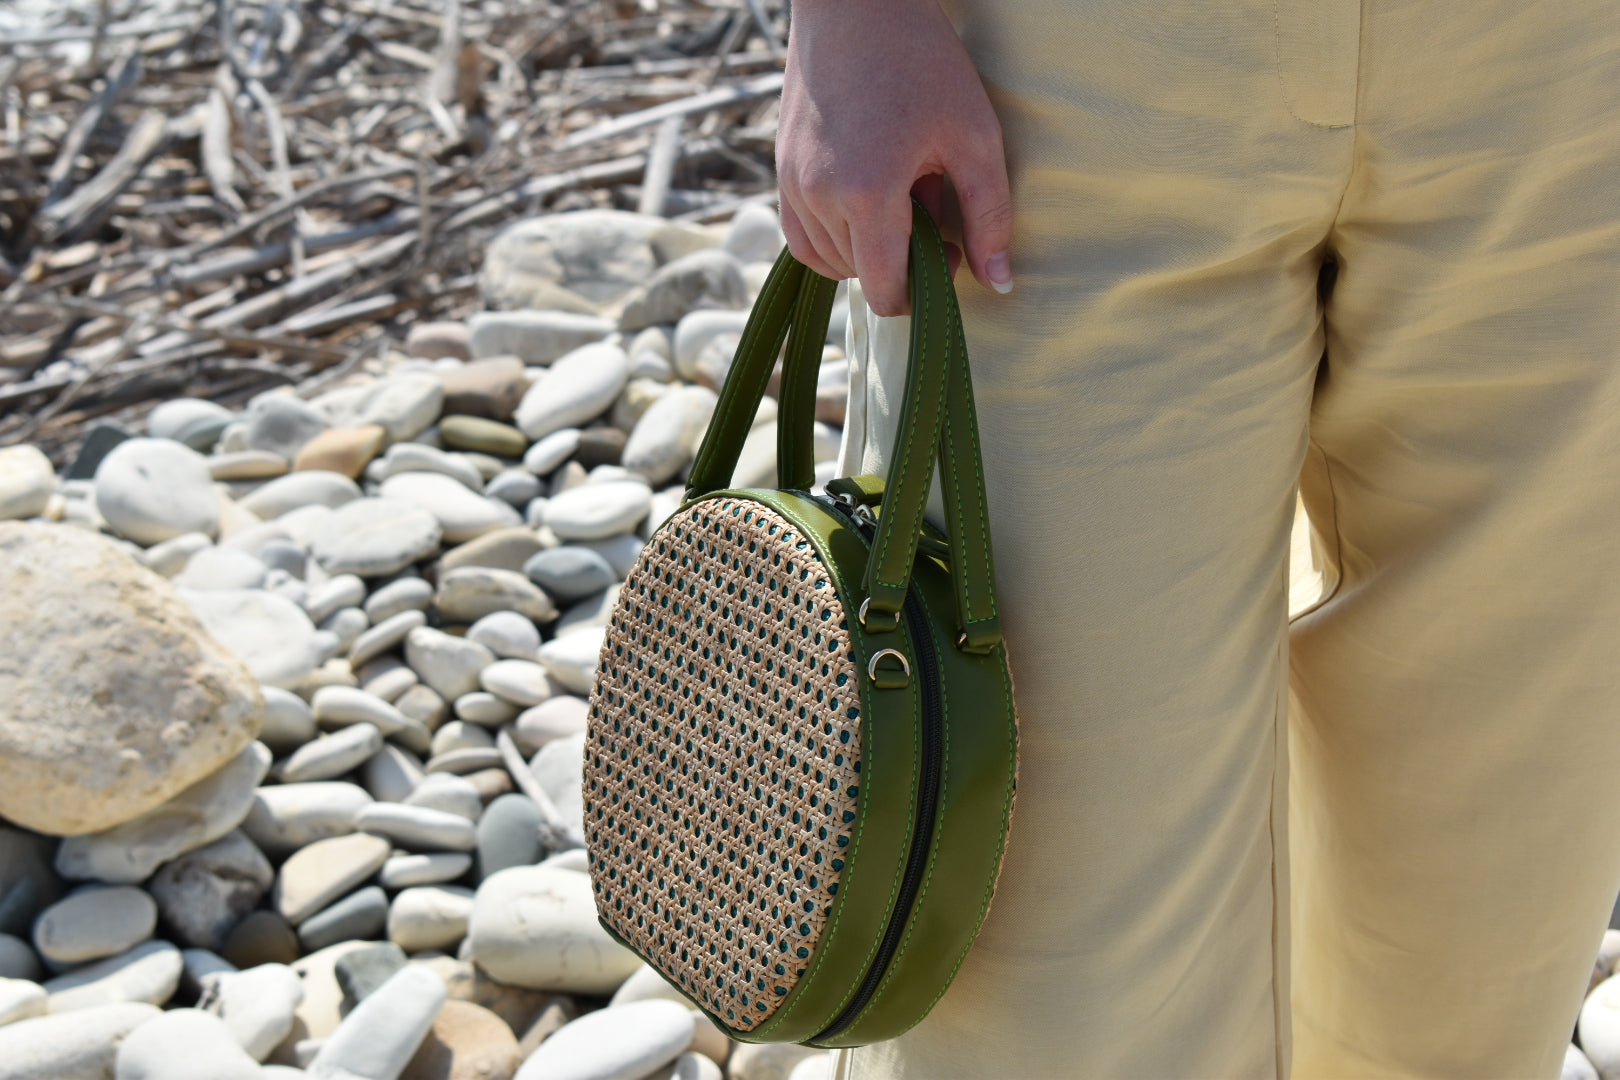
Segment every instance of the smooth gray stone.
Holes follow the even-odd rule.
[[[350,573],[341,573],[330,578],[323,584],[311,590],[303,607],[313,623],[323,621],[340,609],[361,606],[366,598],[366,585],[360,576]]]
[[[49,980],[43,984],[50,995],[50,1012],[57,1013],[120,1002],[144,1002],[157,1005],[167,1002],[177,989],[183,968],[181,952],[171,943],[159,940],[149,940],[123,954],[94,963]]]
[[[357,420],[360,426],[375,424],[383,428],[389,443],[397,443],[416,438],[434,422],[440,414],[444,397],[444,385],[437,376],[420,372],[407,372],[380,380],[372,385]]]
[[[741,335],[746,325],[749,313],[744,311],[717,310],[707,309],[694,311],[684,316],[676,326],[673,342],[673,366],[683,379],[693,382],[698,372],[700,354],[721,335]]]
[[[516,612],[504,611],[489,614],[474,622],[467,631],[466,640],[483,645],[496,656],[504,658],[533,659],[541,644],[540,634],[533,621]]]
[[[123,885],[75,892],[42,912],[35,923],[33,936],[35,947],[42,957],[61,968],[123,953],[151,937],[156,927],[157,905],[145,890]]]
[[[260,1080],[261,1072],[258,1064],[238,1043],[231,1029],[218,1016],[196,1009],[180,1009],[167,1012],[132,1031],[118,1047],[114,1080]]]
[[[480,671],[494,661],[494,655],[482,645],[432,629],[420,626],[407,632],[405,653],[406,661],[426,684],[449,701],[479,689],[478,676]]]
[[[530,761],[530,771],[564,819],[564,823],[573,835],[583,835],[583,765],[586,734],[581,733],[548,742]]]
[[[43,972],[43,966],[29,944],[22,939],[10,934],[0,933],[0,978],[18,979],[38,981]]]
[[[181,572],[197,552],[212,545],[213,541],[206,535],[194,532],[170,538],[143,550],[137,558],[145,565],[162,576],[171,579]]]
[[[434,590],[432,585],[424,579],[407,577],[394,581],[372,593],[365,602],[364,611],[371,623],[375,625],[403,611],[427,609],[431,603]]]
[[[526,708],[540,704],[554,695],[556,689],[544,667],[535,661],[518,659],[501,659],[483,669],[480,674],[480,682],[484,689],[518,708]]]
[[[367,478],[379,483],[395,475],[413,472],[439,473],[456,480],[470,491],[477,493],[483,491],[484,483],[482,475],[466,454],[448,452],[433,446],[416,443],[396,443],[383,457],[368,468]]]
[[[469,924],[470,958],[491,977],[509,985],[591,995],[612,993],[642,962],[633,952],[616,942],[598,921],[590,877],[572,870],[533,866],[508,868],[481,881]]]
[[[469,781],[462,777],[446,773],[435,773],[420,777],[414,788],[402,802],[409,806],[417,806],[454,815],[476,823],[484,810],[477,788]]]
[[[87,434],[75,459],[63,475],[65,480],[88,480],[93,478],[100,464],[115,447],[134,437],[133,433],[115,423],[105,422],[94,425]],[[193,450],[202,450],[202,447],[190,446]]]
[[[228,589],[185,590],[179,593],[214,638],[240,658],[260,682],[291,689],[299,686],[319,664],[320,644],[315,626],[302,607],[283,597],[265,591]]]
[[[588,627],[577,632],[566,634],[544,644],[539,651],[538,658],[554,681],[563,689],[587,698],[594,686],[596,668],[604,635],[603,629]]]
[[[486,497],[500,499],[519,510],[526,506],[528,502],[541,494],[541,485],[538,478],[526,470],[512,469],[498,474],[486,485],[484,493]]]
[[[278,858],[317,841],[351,833],[356,812],[373,802],[372,796],[357,784],[335,781],[291,782],[258,788],[242,827],[243,831],[256,845]]]
[[[364,632],[369,628],[370,623],[361,608],[341,608],[318,626],[319,628],[334,635],[339,652],[347,652]]]
[[[442,697],[430,687],[419,683],[404,692],[394,703],[401,712],[422,724],[431,731],[436,730],[449,714],[449,707]],[[431,738],[428,748],[431,752]]]
[[[518,1071],[514,1080],[590,1080],[649,1076],[678,1057],[691,1042],[695,1023],[693,1010],[683,1004],[651,998],[590,1012],[567,1024],[548,1037]],[[741,1080],[763,1080],[767,1076],[787,1077],[785,1072],[738,1073],[733,1074]]]
[[[110,830],[66,838],[57,850],[56,869],[64,878],[96,880],[116,884],[129,884],[146,880],[161,864],[218,839],[242,823],[251,808],[256,788],[268,771],[272,758],[269,748],[255,741],[211,774],[154,809]]]
[[[206,452],[227,424],[235,420],[237,416],[233,411],[210,400],[199,398],[177,398],[159,404],[147,417],[147,436],[155,438],[167,438],[182,442],[201,452]],[[197,445],[206,439],[206,445]]]
[[[599,553],[608,561],[618,579],[623,580],[628,576],[645,544],[643,539],[631,533],[627,533],[600,540],[578,542],[582,546]]]
[[[398,945],[388,942],[357,948],[337,958],[333,966],[335,978],[342,991],[345,1008],[350,1011],[407,965],[407,955]]]
[[[189,1000],[195,1000],[203,993],[203,979],[223,973],[235,973],[240,969],[222,956],[210,950],[201,948],[184,948],[182,952],[182,972],[179,992]]]
[[[475,898],[474,890],[454,885],[432,885],[407,888],[395,897],[389,908],[387,933],[391,941],[412,954],[430,950],[453,950],[465,937],[467,923]]]
[[[519,711],[518,706],[488,691],[476,691],[458,697],[453,706],[457,717],[465,721],[495,728],[515,719]]]
[[[263,964],[241,972],[231,969],[204,977],[202,991],[197,1007],[221,1018],[239,1045],[256,1061],[264,1062],[292,1029],[296,1010],[305,995],[302,980],[291,967],[283,964]]]
[[[30,980],[0,978],[0,1028],[19,1021],[46,1015],[48,1008],[48,995],[41,985]]]
[[[55,1015],[49,1015],[0,1026],[0,1063],[4,1063],[6,1080],[112,1080],[119,1045],[131,1031],[163,1015],[157,1007],[143,1003],[116,1003]]]
[[[425,1038],[447,996],[446,984],[435,972],[421,966],[407,965],[360,1002],[325,1042],[306,1070],[312,1080],[396,1080]]]
[[[524,467],[538,476],[549,475],[573,456],[578,448],[582,432],[576,427],[568,427],[548,434],[530,446],[523,459]]]
[[[530,752],[537,751],[551,741],[586,731],[589,705],[585,699],[570,695],[557,695],[526,710],[517,718],[513,734],[520,746],[526,746]]]
[[[358,833],[317,842],[298,851],[281,866],[272,894],[272,904],[291,924],[298,925],[366,882],[385,862],[390,852],[389,843],[373,835]]]
[[[306,952],[313,952],[342,941],[371,939],[380,935],[387,923],[388,898],[379,886],[367,886],[334,903],[303,921],[297,928],[300,943]]]
[[[410,751],[386,743],[379,752],[366,762],[362,769],[361,782],[377,801],[393,803],[403,802],[415,789],[424,776],[422,762]],[[357,818],[360,811],[363,807],[356,811]]]
[[[223,955],[231,963],[244,970],[270,963],[290,964],[300,957],[300,949],[296,934],[286,919],[277,912],[261,909],[250,914],[233,929],[226,942]]]
[[[379,880],[385,888],[400,889],[416,886],[448,883],[460,878],[472,867],[473,855],[463,852],[436,852],[423,854],[404,854],[391,856],[379,873]]]
[[[220,502],[203,456],[174,441],[135,438],[120,443],[109,452],[96,468],[94,486],[96,507],[109,526],[120,535],[145,547],[193,531],[213,536],[219,530]]]
[[[516,355],[527,365],[547,365],[576,348],[601,340],[616,329],[612,320],[599,316],[562,311],[520,311],[480,312],[469,319],[470,347],[475,357],[484,358],[505,355]]]
[[[245,414],[246,432],[246,448],[273,452],[291,462],[296,457],[298,450],[328,427],[327,419],[317,408],[289,393],[270,393],[262,395],[251,402]]]
[[[529,559],[522,568],[525,574],[560,603],[566,604],[597,592],[620,580],[612,567],[600,553],[582,546],[567,545],[542,551]]]
[[[613,302],[650,278],[659,264],[661,249],[665,260],[677,252],[667,242],[655,248],[653,239],[673,231],[663,218],[615,210],[588,209],[523,219],[505,228],[489,245],[480,276],[480,287],[487,307],[494,309],[540,308],[546,294],[560,289],[596,304]],[[682,245],[680,254],[692,249]]]
[[[385,655],[377,658],[362,667],[356,674],[361,681],[361,689],[391,704],[395,703],[407,690],[419,684],[419,680],[414,671],[397,658]]]
[[[505,502],[487,498],[448,476],[434,472],[402,472],[389,477],[382,482],[379,493],[382,498],[413,504],[431,513],[441,525],[443,541],[452,544],[459,544],[495,529],[522,523],[519,513]]]
[[[477,830],[477,879],[481,881],[499,871],[510,867],[535,865],[545,853],[539,837],[539,828],[544,819],[535,803],[526,794],[510,793],[497,798],[490,803],[479,820]]]
[[[495,746],[495,738],[489,729],[477,724],[460,720],[452,720],[443,725],[435,732],[432,744],[432,753],[436,756],[467,748],[491,748]]]
[[[581,541],[598,540],[629,532],[649,513],[652,494],[650,487],[640,480],[606,480],[583,484],[553,496],[547,506],[545,524],[565,541]]]
[[[188,561],[185,569],[172,579],[178,587],[198,589],[250,589],[263,587],[269,568],[258,558],[244,551],[226,547],[210,546],[199,551]]]
[[[381,836],[398,846],[410,850],[443,851],[466,851],[476,847],[476,831],[472,822],[459,815],[426,807],[391,803],[375,803],[356,814],[356,825],[359,830]]]
[[[340,473],[322,470],[302,470],[272,480],[239,501],[242,507],[267,520],[279,517],[294,510],[313,505],[325,506],[335,510],[362,497],[360,490],[353,480]]]
[[[53,465],[43,452],[30,444],[0,448],[0,520],[19,520],[28,519],[44,513],[57,487],[57,478]]]
[[[255,909],[274,881],[274,872],[267,858],[241,830],[234,830],[222,838],[162,866],[147,885],[172,937],[180,944],[219,952],[233,927]]]
[[[349,655],[350,665],[356,668],[385,653],[407,640],[408,635],[428,622],[426,614],[419,610],[405,610],[387,618],[359,636],[351,648]]]
[[[444,535],[440,521],[429,508],[402,499],[366,497],[358,499],[338,508],[315,535],[312,553],[323,568],[332,573],[350,573],[371,577],[395,573],[436,552]]]
[[[325,686],[316,691],[311,700],[312,712],[318,724],[327,729],[338,728],[361,723],[371,723],[386,737],[396,734],[414,723],[391,704],[357,687],[339,686]]]
[[[441,574],[434,602],[442,618],[450,622],[469,623],[499,611],[516,611],[537,623],[546,623],[557,616],[557,608],[549,596],[522,574],[511,570],[480,566],[462,566]]]
[[[727,234],[721,247],[744,263],[757,262],[774,262],[786,242],[778,215],[768,205],[753,203],[740,208],[732,218]]]
[[[625,300],[620,318],[620,330],[629,333],[657,324],[674,324],[689,311],[701,309],[738,309],[747,307],[749,299],[740,261],[731,252],[715,249],[689,253],[661,266],[648,282]]]
[[[307,557],[303,549],[291,540],[278,538],[273,538],[265,543],[259,550],[259,558],[270,568],[283,570],[294,578],[303,579],[307,570]]]
[[[299,749],[283,763],[281,777],[287,783],[333,780],[355,769],[381,749],[383,737],[376,727],[368,723],[359,723],[312,741]]]
[[[629,374],[629,358],[619,346],[604,342],[582,346],[560,358],[533,383],[518,406],[514,419],[515,424],[530,440],[538,440],[564,428],[580,427],[606,412],[627,383]]]
[[[429,774],[441,771],[464,775],[485,769],[503,766],[503,760],[499,750],[493,747],[486,748],[466,747],[443,754],[436,755],[425,764]]]

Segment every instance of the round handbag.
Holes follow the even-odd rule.
[[[939,232],[915,202],[910,252],[912,316],[909,366],[897,444],[887,477],[844,477],[812,494],[815,385],[835,286],[782,251],[749,318],[679,509],[654,531],[622,587],[603,642],[587,722],[583,795],[589,873],[601,926],[677,986],[733,1039],[845,1048],[895,1037],[918,1023],[949,987],[989,908],[1011,818],[1017,763],[1016,719],[997,610],[985,493],[964,334]],[[784,340],[776,490],[727,487]],[[946,511],[945,534],[924,522],[924,507],[937,459]]]

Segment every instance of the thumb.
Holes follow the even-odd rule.
[[[1004,155],[998,137],[993,146],[984,146],[981,152],[962,159],[949,171],[960,208],[966,257],[974,277],[984,286],[1000,293],[1011,292],[1012,286],[1009,252],[1012,232],[1013,213]]]

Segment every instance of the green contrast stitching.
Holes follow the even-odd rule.
[[[939,992],[923,1009],[922,1016],[931,1011],[948,990],[979,932],[988,910],[996,883],[996,875],[987,882],[978,915],[967,944],[958,956]],[[1014,788],[1014,783],[1009,783],[1005,789],[1006,793],[1003,804],[1001,837],[996,846],[994,864],[999,866],[1004,852]],[[1006,713],[1016,754],[1017,736],[1016,712],[1010,707]],[[1010,676],[1007,671],[1004,646],[998,646],[997,651],[1001,661],[1000,665],[1003,682],[1010,683]],[[1011,704],[1011,695],[1006,698]]]

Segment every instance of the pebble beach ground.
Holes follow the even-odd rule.
[[[613,211],[577,211],[516,224],[492,245],[480,282],[487,310],[463,324],[424,324],[370,369],[311,400],[274,391],[236,412],[197,398],[162,403],[139,432],[101,426],[61,470],[31,445],[0,448],[0,1019],[0,1080],[265,1080],[298,1076],[382,1080],[827,1080],[831,1055],[797,1046],[733,1044],[682,996],[598,927],[581,844],[581,774],[586,706],[604,626],[621,583],[645,538],[674,509],[752,300],[783,239],[774,213],[757,205],[712,229]],[[1620,929],[1602,942],[1562,1080],[1620,1080]],[[836,314],[817,387],[817,479],[831,478],[849,386]],[[769,397],[758,412],[734,480],[743,487],[774,482],[776,415]]]
[[[823,1080],[831,1055],[802,1047],[736,1045],[598,925],[581,843],[581,774],[586,705],[603,630],[620,584],[649,531],[674,509],[754,294],[783,240],[773,212],[756,205],[725,226],[699,227],[618,211],[582,211],[520,222],[495,241],[483,271],[486,311],[461,324],[423,324],[373,367],[310,401],[273,391],[236,412],[199,398],[163,402],[139,432],[101,426],[61,470],[31,445],[0,448],[0,986],[0,1079],[228,1080],[301,1076],[379,1080]],[[816,451],[829,478],[848,388],[841,350],[828,347],[818,389]],[[736,473],[739,484],[774,482],[775,400],[766,399]]]

